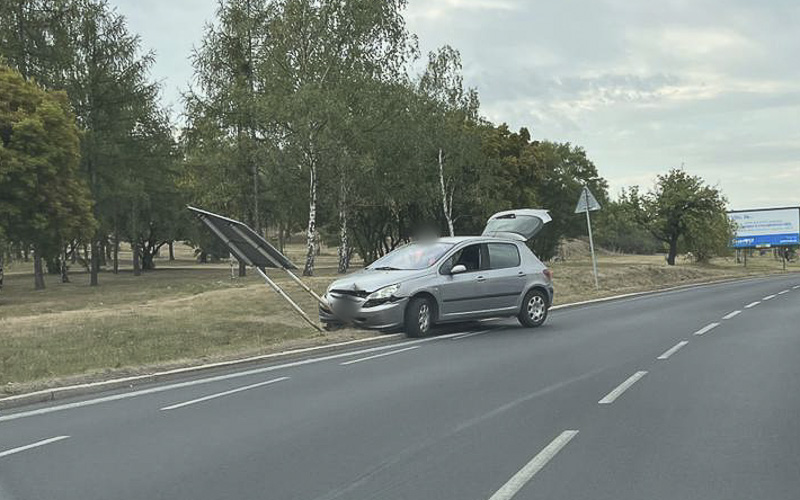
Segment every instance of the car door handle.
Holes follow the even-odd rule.
[[[477,276],[476,280],[479,282],[483,282],[487,279],[483,276]]]
[[[522,278],[526,276],[526,274],[524,272],[520,271],[517,274],[517,276]]]

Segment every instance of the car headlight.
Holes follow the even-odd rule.
[[[384,300],[388,299],[395,293],[399,290],[399,284],[395,284],[388,286],[384,287],[374,292],[367,297],[367,301],[374,300]]]
[[[394,299],[394,294],[400,289],[398,284],[388,286],[384,287],[374,292],[367,297],[362,307],[368,308],[386,303]]]

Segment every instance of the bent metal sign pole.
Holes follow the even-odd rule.
[[[599,289],[597,267],[595,251],[593,243],[593,239],[590,215],[590,212],[600,210],[601,206],[589,189],[588,186],[584,186],[576,207],[575,213],[585,213],[586,217],[589,239],[593,268],[593,272],[596,290]]]
[[[306,322],[317,330],[323,330],[301,309],[299,305],[266,274],[265,268],[278,268],[284,270],[290,278],[322,305],[327,307],[327,303],[296,276],[291,270],[297,268],[291,261],[251,228],[241,222],[193,207],[189,206],[188,209],[197,215],[200,220],[225,244],[228,249],[239,261],[255,268],[269,286],[285,300]]]

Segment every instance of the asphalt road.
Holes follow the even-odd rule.
[[[493,322],[455,334],[234,372],[74,400],[0,413],[0,500],[57,499],[243,499],[569,499],[797,499],[800,491],[800,275],[708,286],[556,311],[542,329],[526,330],[509,321]]]

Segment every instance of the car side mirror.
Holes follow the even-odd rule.
[[[451,268],[450,273],[452,275],[454,275],[466,272],[466,270],[467,270],[465,266],[461,264],[458,264]]]

